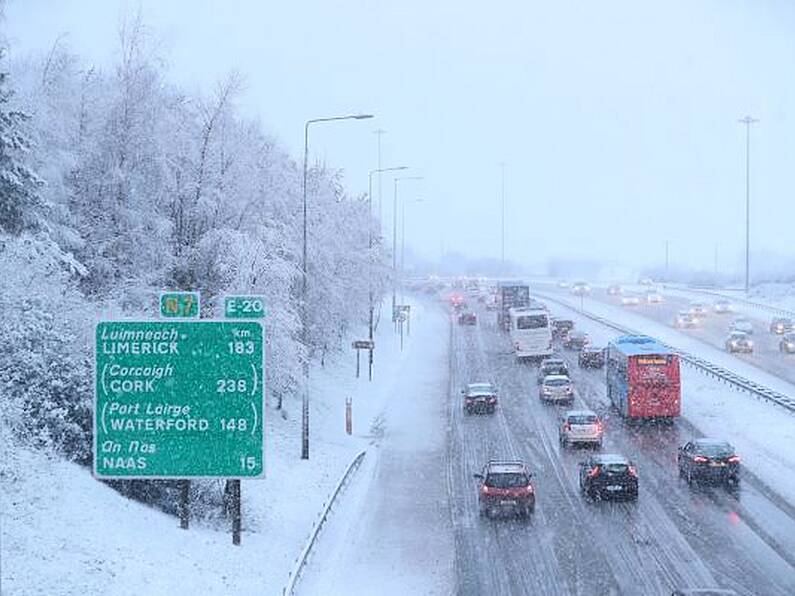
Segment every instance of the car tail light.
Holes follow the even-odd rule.
[[[597,432],[602,433],[603,431],[603,424],[601,421],[597,421],[596,424]]]
[[[637,478],[637,471],[635,467],[633,466],[629,466],[628,468],[628,472],[630,476]]]
[[[693,459],[694,462],[699,463],[705,463],[709,461],[710,460],[706,457],[702,456],[695,456]]]
[[[727,461],[730,463],[731,463],[735,464],[740,462],[740,457],[737,455],[732,455],[734,456],[730,456]]]
[[[489,487],[485,485],[484,484],[481,488],[481,490],[482,494],[486,495],[489,494]]]
[[[571,429],[571,425],[569,421],[565,422],[563,427],[565,431],[570,431]]]
[[[600,466],[596,466],[591,469],[587,472],[588,477],[593,478],[597,477],[600,473]]]
[[[528,494],[533,494],[534,492],[534,488],[532,485],[528,485],[525,489]]]

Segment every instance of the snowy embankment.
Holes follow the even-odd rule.
[[[791,448],[795,441],[795,415],[782,408],[735,389],[730,385],[710,377],[689,366],[682,365],[682,389],[683,417],[705,435],[724,438],[733,443],[742,457],[744,466],[791,503],[795,501],[795,453]],[[659,338],[669,344],[737,372],[790,395],[795,395],[795,386],[729,356],[717,349],[646,318],[626,312],[622,309],[593,301],[586,301],[586,311],[616,322],[642,333]],[[605,345],[619,333],[577,313],[577,309],[561,307],[551,302],[552,312],[574,319],[577,326],[589,333],[595,345]]]
[[[290,400],[285,418],[268,403],[266,427],[266,479],[242,481],[244,531],[240,548],[232,545],[228,528],[193,522],[189,531],[180,530],[177,519],[126,498],[92,478],[89,469],[5,444],[6,462],[3,467],[0,588],[3,594],[81,595],[86,594],[181,594],[199,591],[203,594],[279,594],[325,500],[356,453],[368,447],[381,435],[382,414],[391,397],[405,398],[394,390],[412,374],[404,367],[415,346],[409,337],[402,352],[387,315],[382,317],[376,338],[376,373],[372,384],[367,379],[366,352],[362,352],[362,377],[355,379],[355,352],[348,348],[322,366],[313,365],[311,385],[311,449],[309,462],[300,460],[300,401]],[[353,436],[344,434],[345,398],[353,399]],[[423,304],[413,305],[412,324],[417,330],[427,315]]]

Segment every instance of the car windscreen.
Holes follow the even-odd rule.
[[[517,319],[517,329],[523,330],[544,328],[548,326],[548,316],[541,314],[537,315],[531,315],[519,316]]]
[[[708,444],[697,445],[697,452],[710,457],[727,457],[734,454],[734,449],[730,444],[724,443],[717,443],[713,444]]]
[[[529,483],[529,479],[524,473],[489,473],[486,479],[486,485],[497,488],[512,488],[525,486]]]
[[[470,385],[468,389],[469,393],[492,393],[493,389],[491,385],[485,384],[474,384]]]
[[[570,424],[580,425],[595,424],[598,420],[597,415],[570,415],[567,419]]]
[[[624,463],[616,462],[609,463],[604,463],[600,464],[601,468],[605,471],[612,474],[622,474],[627,473],[628,469],[628,465]]]
[[[567,379],[544,379],[544,385],[558,387],[570,385],[570,381]]]

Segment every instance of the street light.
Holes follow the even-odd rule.
[[[760,121],[748,115],[737,121],[746,125],[746,243],[745,290],[746,296],[749,292],[750,284],[750,130],[752,124]]]
[[[302,402],[302,440],[301,459],[309,459],[309,364],[307,306],[307,181],[308,147],[308,134],[310,125],[318,123],[345,120],[361,120],[373,118],[372,114],[356,114],[343,116],[320,118],[308,120],[305,124],[303,175],[303,237],[302,260],[302,299],[301,303],[302,325],[302,340],[307,351],[306,357],[303,364],[304,388]]]
[[[394,178],[393,216],[393,231],[392,254],[393,285],[392,298],[392,318],[395,322],[396,293],[397,265],[397,209],[398,183],[403,180],[422,180],[423,176],[407,176]]]
[[[368,220],[368,246],[370,254],[370,259],[369,288],[369,308],[368,339],[372,342],[374,334],[374,301],[372,283],[372,253],[373,243],[372,222]],[[368,210],[371,219],[372,217],[372,182],[373,174],[394,171],[400,171],[408,169],[408,166],[395,166],[397,167],[378,168],[370,171],[368,177]],[[373,350],[369,349],[369,380],[372,381],[373,367]],[[380,215],[379,217],[379,227],[380,225]]]
[[[502,274],[505,275],[505,171],[506,165],[505,161],[500,163],[501,173],[501,262]]]

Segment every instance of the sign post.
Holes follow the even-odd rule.
[[[99,478],[137,479],[148,478],[185,479],[207,477],[243,478],[258,477],[264,473],[263,432],[263,330],[260,322],[252,321],[106,321],[97,323],[95,353],[94,475]]]
[[[360,374],[360,350],[365,349],[369,351],[370,355],[370,359],[372,362],[372,353],[374,349],[374,340],[358,340],[353,342],[352,343],[352,348],[356,350],[356,378],[359,378]]]

